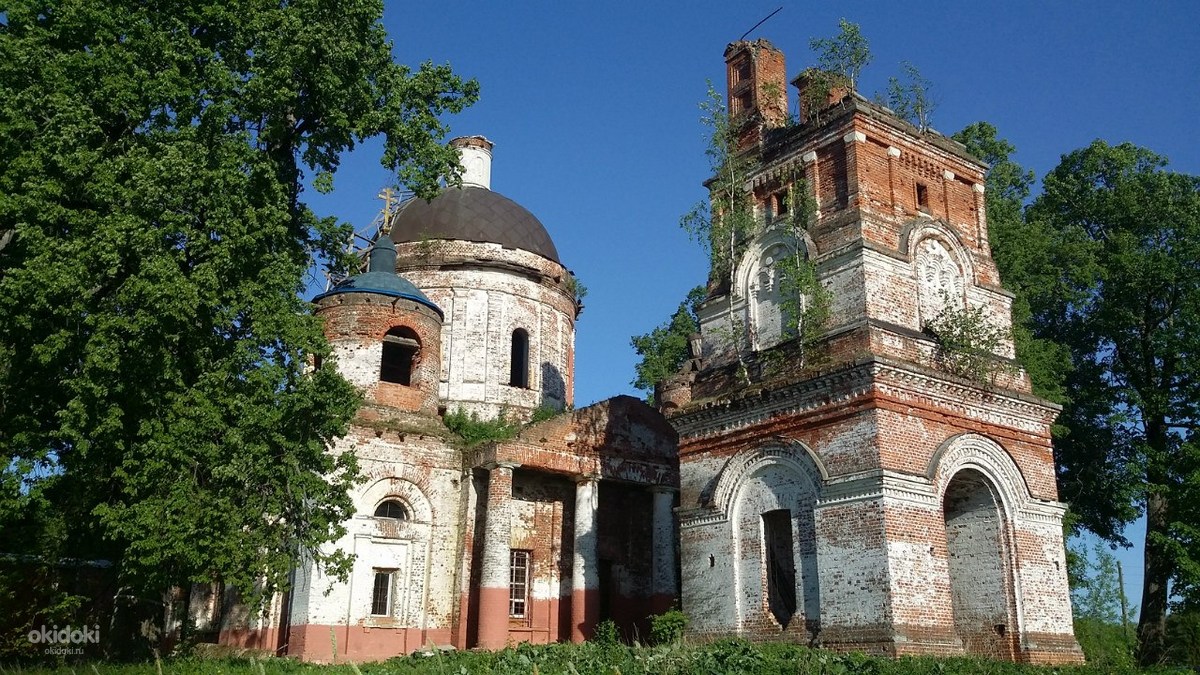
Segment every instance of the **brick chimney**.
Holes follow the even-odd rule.
[[[464,186],[472,186],[490,189],[491,166],[493,143],[484,137],[476,135],[453,138],[448,144],[459,150],[460,156],[460,162],[463,168],[461,178]]]
[[[785,59],[783,54],[764,38],[752,41],[739,41],[728,44],[724,54],[727,67],[727,104],[730,117],[735,120],[742,119],[755,122],[755,127],[776,128],[786,125],[788,114]]]
[[[852,92],[852,88],[847,78],[843,75],[814,68],[809,68],[800,73],[792,82],[799,94],[799,118],[801,123],[805,123],[825,109],[839,102]]]

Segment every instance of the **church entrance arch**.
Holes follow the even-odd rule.
[[[737,624],[741,632],[750,634],[807,629],[806,620],[811,623],[819,620],[819,590],[817,578],[816,543],[814,512],[819,486],[802,464],[804,459],[790,456],[787,450],[778,449],[779,456],[761,455],[747,466],[733,495],[731,519],[736,571]]]
[[[1012,660],[1013,617],[1009,559],[1003,506],[995,486],[985,474],[975,469],[965,468],[952,475],[944,493],[943,508],[955,631],[961,640],[967,653]]]

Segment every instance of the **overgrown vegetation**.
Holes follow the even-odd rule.
[[[797,175],[793,175],[787,188],[786,200],[787,210],[786,216],[778,219],[777,226],[784,228],[790,241],[790,254],[777,261],[776,266],[780,277],[782,318],[786,335],[794,335],[799,341],[802,365],[810,364],[813,349],[824,332],[830,313],[832,296],[819,279],[815,264],[808,254],[805,242],[810,240],[808,232],[817,217],[818,203],[807,181]]]
[[[541,405],[532,412],[528,421],[523,423],[517,419],[506,409],[502,409],[495,418],[483,419],[474,411],[469,413],[460,407],[444,415],[442,419],[446,427],[461,439],[468,447],[488,442],[509,440],[517,436],[523,427],[553,418],[564,411],[548,405]]]
[[[931,81],[921,75],[918,68],[910,62],[905,61],[901,63],[903,78],[891,77],[889,81],[887,100],[889,107],[900,117],[910,122],[922,132],[928,131],[931,127],[932,114],[937,105],[937,101],[933,94]]]
[[[650,647],[595,641],[583,644],[523,645],[497,652],[473,651],[434,652],[394,658],[385,662],[356,665],[312,665],[284,659],[167,660],[158,668],[154,662],[132,665],[95,664],[98,675],[207,675],[211,673],[257,675],[308,673],[323,675],[470,675],[489,673],[495,675],[931,675],[1092,675],[1140,672],[1133,669],[1103,665],[1075,667],[1040,667],[968,658],[911,658],[891,659],[816,650],[789,643],[751,643],[741,640],[723,640],[698,646],[676,643]],[[53,670],[28,669],[20,672],[30,675],[47,672],[68,673],[92,672],[90,667],[77,665]],[[1188,673],[1182,669],[1154,668],[1141,673]]]
[[[873,59],[867,39],[861,33],[860,26],[841,17],[839,21],[839,34],[831,38],[814,38],[810,40],[810,47],[817,55],[818,69],[828,73],[836,73],[847,80],[851,89],[855,88],[861,72]]]
[[[924,324],[923,330],[934,338],[936,347],[934,356],[935,364],[949,373],[985,384],[994,383],[996,376],[1012,368],[995,354],[1008,339],[1008,333],[990,321],[988,308],[979,306],[958,307],[947,298],[944,302],[944,309],[935,317]]]
[[[498,416],[491,419],[481,419],[477,412],[473,411],[469,413],[460,407],[444,415],[443,421],[447,428],[462,438],[467,446],[472,446],[491,441],[501,441],[510,439],[516,436],[521,427],[520,423],[510,420],[503,409]]]
[[[660,614],[651,617],[651,643],[657,645],[666,645],[678,643],[683,639],[684,632],[688,624],[688,616],[678,609],[672,609]]]
[[[568,273],[565,281],[568,291],[572,296],[577,306],[582,309],[584,299],[588,293],[587,287],[572,273]]]

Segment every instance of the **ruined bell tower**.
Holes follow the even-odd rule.
[[[682,601],[696,634],[790,639],[831,648],[889,654],[976,654],[1013,661],[1072,664],[1083,659],[1073,635],[1062,531],[1063,505],[1058,502],[1050,430],[1059,408],[1032,395],[1028,377],[1016,361],[1010,335],[1012,295],[1003,288],[989,248],[984,198],[985,166],[948,137],[916,127],[812,70],[795,79],[802,115],[789,121],[783,55],[765,40],[732,43],[725,51],[730,118],[743,120],[738,145],[752,166],[744,186],[755,206],[758,228],[740,247],[729,287],[715,287],[700,310],[703,345],[688,371],[663,383],[658,400],[680,435],[680,508]],[[810,266],[828,299],[828,317],[805,345],[790,331],[778,261],[797,256]],[[933,330],[971,314],[981,316],[1001,338],[978,368],[966,369]],[[802,190],[813,206],[801,228],[785,227],[789,206]]]

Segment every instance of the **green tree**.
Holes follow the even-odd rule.
[[[985,195],[989,245],[1003,285],[1015,294],[1012,309],[1013,338],[1018,359],[1030,376],[1035,393],[1057,403],[1066,402],[1065,378],[1071,367],[1070,354],[1064,346],[1053,340],[1036,336],[1033,329],[1031,301],[1043,305],[1063,280],[1061,268],[1055,264],[1054,245],[1048,232],[1037,223],[1027,223],[1024,217],[1025,204],[1030,196],[1035,175],[1011,159],[1016,147],[999,137],[997,129],[989,122],[977,122],[952,135],[972,154],[989,165]]]
[[[318,320],[299,296],[306,272],[318,257],[337,268],[350,227],[315,215],[302,198],[306,181],[327,191],[342,153],[369,137],[384,136],[383,164],[419,196],[435,195],[439,177],[456,175],[457,155],[440,142],[446,130],[440,117],[474,102],[478,85],[459,79],[445,66],[424,65],[414,71],[393,62],[378,0],[243,3],[217,0],[160,3],[6,0],[0,2],[0,447],[0,523],[6,550],[112,560],[123,588],[146,598],[187,582],[218,579],[255,598],[280,587],[300,556],[334,573],[347,570],[348,557],[321,546],[339,536],[352,507],[346,491],[358,473],[352,456],[327,453],[330,442],[344,433],[358,403],[357,393],[333,368],[306,369],[306,363],[329,355]],[[47,522],[32,532],[29,521]]]
[[[1125,605],[1117,560],[1105,544],[1097,540],[1090,549],[1075,551],[1083,567],[1079,578],[1073,580],[1072,599],[1075,621],[1075,633],[1089,663],[1110,670],[1129,671],[1133,665],[1133,647],[1129,630],[1131,617],[1125,614]]]
[[[706,152],[713,175],[706,183],[708,198],[697,203],[680,221],[681,227],[706,250],[710,259],[709,288],[717,294],[730,293],[737,262],[747,243],[758,227],[751,193],[744,187],[754,160],[749,152],[740,152],[737,126],[728,115],[723,98],[709,82],[707,99],[700,106],[703,112],[702,121],[709,130]],[[734,316],[731,302],[727,320],[729,347],[740,361],[743,354],[744,328]]]
[[[936,108],[937,102],[932,93],[932,83],[926,78],[922,76],[918,68],[910,62],[904,61],[901,65],[905,80],[895,77],[889,78],[888,103],[898,116],[907,120],[923,131],[930,130],[932,113]]]
[[[861,33],[859,25],[843,18],[839,19],[839,34],[831,38],[814,38],[810,40],[810,48],[818,55],[818,69],[827,72],[836,73],[847,79],[851,88],[855,87],[862,70],[872,61],[872,56],[867,39]]]
[[[1030,296],[1034,335],[1065,345],[1075,366],[1064,378],[1070,397],[1059,420],[1064,432],[1056,435],[1061,491],[1087,528],[1110,540],[1121,541],[1120,528],[1141,513],[1147,518],[1144,582],[1138,630],[1138,660],[1143,665],[1158,663],[1164,655],[1169,593],[1194,603],[1200,578],[1200,458],[1196,432],[1200,427],[1200,200],[1200,178],[1166,171],[1166,159],[1129,144],[1110,146],[1098,140],[1088,147],[1068,154],[1044,180],[1044,191],[1027,212],[1027,223],[1039,236],[1025,246],[1046,244],[1054,259],[1046,290]]]
[[[650,333],[632,336],[630,343],[641,360],[635,365],[635,377],[630,384],[646,393],[648,400],[652,400],[655,384],[678,372],[689,357],[689,337],[700,330],[695,308],[706,298],[706,289],[702,286],[697,286],[690,291],[669,320],[653,329]]]

